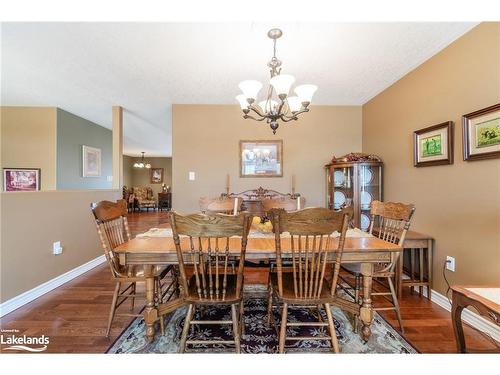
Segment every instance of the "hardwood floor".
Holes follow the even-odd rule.
[[[5,330],[15,329],[19,331],[16,335],[49,336],[50,342],[46,352],[59,353],[104,353],[134,318],[118,317],[114,320],[109,338],[104,337],[114,285],[110,276],[110,271],[107,264],[103,264],[0,319],[0,329]],[[456,349],[451,322],[450,313],[425,298],[410,294],[407,288],[400,303],[405,329],[404,337],[422,353],[454,353]],[[134,235],[164,223],[168,223],[168,212],[130,213],[129,218],[130,229]],[[470,327],[465,327],[469,347],[479,349],[494,348],[491,343]],[[246,269],[245,282],[264,282],[268,279],[265,269]],[[393,312],[381,312],[387,321],[395,327],[399,326]],[[119,309],[125,312],[129,310],[129,304],[125,303]],[[140,300],[135,304],[140,305]]]

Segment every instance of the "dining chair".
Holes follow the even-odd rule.
[[[282,309],[279,338],[279,353],[284,353],[286,340],[330,340],[334,352],[339,353],[338,342],[334,326],[331,306],[336,300],[335,293],[347,228],[348,216],[341,212],[335,212],[325,208],[307,208],[303,210],[288,213],[283,210],[272,210],[272,218],[275,235],[275,241],[277,272],[270,275],[268,302],[268,323],[272,318],[273,299],[282,305]],[[305,308],[318,307],[319,322],[304,322],[288,321],[288,310],[291,306]],[[287,327],[296,327],[302,325],[328,327],[329,336],[287,336]],[[327,322],[323,321],[320,314],[321,305],[323,306],[327,317]],[[332,273],[330,283],[326,278],[328,273]],[[339,232],[338,239],[332,236],[333,232]],[[289,264],[285,270],[284,261]]]
[[[402,246],[404,242],[406,234],[410,226],[411,219],[415,210],[414,204],[408,204],[389,202],[373,201],[371,207],[371,220],[369,228],[369,233],[383,240]],[[380,263],[375,265],[373,276],[373,281],[378,281],[377,284],[387,287],[378,279],[386,279],[390,291],[376,292],[371,292],[372,296],[378,295],[383,297],[393,305],[389,307],[378,307],[374,306],[373,311],[390,310],[395,310],[400,327],[401,332],[404,332],[403,324],[398,300],[394,285],[395,269],[400,253],[398,252],[392,252],[390,261],[386,263]],[[360,298],[361,281],[362,277],[361,272],[361,264],[357,263],[342,265],[342,269],[355,276],[354,295],[353,297],[355,302],[361,303]],[[354,330],[357,330],[358,324],[358,316],[354,315]],[[391,295],[391,299],[385,297]],[[342,289],[346,289],[343,285]]]
[[[121,244],[131,239],[127,218],[127,202],[123,199],[116,202],[102,201],[98,203],[92,203],[91,208],[94,216],[98,234],[107,262],[110,267],[113,279],[115,280],[115,285],[106,333],[106,337],[109,337],[112,322],[115,316],[119,315],[133,317],[142,316],[142,315],[130,313],[115,313],[119,306],[129,298],[131,298],[131,310],[133,311],[136,297],[145,297],[145,293],[136,293],[136,287],[138,282],[145,282],[145,278],[144,271],[142,266],[124,266],[120,264],[117,254],[113,250]],[[155,299],[157,304],[163,301],[164,296],[172,289],[176,287],[176,277],[172,266],[158,266],[154,268],[155,284]],[[171,283],[163,282],[168,273],[171,273],[172,279]],[[161,319],[160,324],[162,331],[164,330],[163,319]]]
[[[227,197],[223,198],[211,198],[203,197],[199,199],[200,211],[203,213],[218,213],[230,215],[238,215],[241,210],[242,198],[238,197],[231,198]]]
[[[300,196],[293,199],[289,197],[283,198],[267,198],[262,200],[262,207],[264,212],[267,213],[274,209],[283,209],[288,212],[300,210],[300,209],[304,208],[305,202],[305,198]]]
[[[211,214],[193,214],[184,216],[173,212],[171,218],[173,237],[177,253],[180,275],[182,298],[188,306],[180,343],[180,353],[185,352],[187,345],[204,344],[234,344],[236,353],[240,353],[240,331],[243,324],[243,282],[244,260],[251,219],[248,214],[231,215]],[[188,340],[188,330],[193,325],[205,325],[208,324],[232,324],[234,340]],[[197,307],[219,306],[228,305],[231,309],[231,320],[210,320],[193,319]],[[230,271],[230,261],[237,261],[237,266],[236,274]]]

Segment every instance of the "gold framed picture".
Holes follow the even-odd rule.
[[[418,130],[414,132],[414,166],[417,167],[433,166],[438,165],[453,164],[453,122],[449,121]]]
[[[283,177],[283,140],[241,140],[239,144],[240,160],[240,177]]]
[[[150,177],[150,182],[153,184],[158,184],[163,183],[164,175],[164,168],[151,168]]]
[[[465,161],[479,160],[500,157],[500,103],[462,116],[463,134],[463,157]]]

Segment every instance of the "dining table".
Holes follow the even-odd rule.
[[[178,264],[177,254],[172,234],[167,224],[158,230],[163,230],[162,235],[140,235],[116,247],[114,251],[118,256],[123,266],[139,265],[144,267],[146,298],[146,304],[143,314],[146,327],[145,336],[150,343],[154,340],[155,332],[155,323],[162,314],[173,305],[182,306],[182,302],[155,303],[155,290],[154,267],[160,265],[174,265]],[[338,296],[335,305],[339,308],[352,314],[358,315],[362,323],[361,336],[367,342],[371,335],[371,325],[374,313],[371,296],[372,288],[372,277],[375,264],[391,262],[395,255],[402,251],[402,247],[367,234],[349,236],[349,231],[345,240],[341,263],[360,263],[362,278],[362,304]],[[269,261],[276,258],[274,233],[249,232],[245,256],[245,260],[256,261]],[[239,253],[241,244],[241,238],[230,238],[230,252]],[[189,237],[180,237],[181,246],[188,245]],[[282,241],[282,249],[291,248],[285,243],[291,239],[284,237]],[[337,249],[338,237],[332,239],[332,249]],[[335,257],[335,251],[330,251],[331,257]]]

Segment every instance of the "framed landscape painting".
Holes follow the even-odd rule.
[[[420,167],[449,164],[453,164],[453,122],[450,121],[428,127],[414,132],[414,167]]]
[[[240,141],[240,177],[283,177],[283,144],[282,140],[275,140],[269,141],[265,140],[261,141]]]
[[[36,168],[3,168],[3,191],[35,191],[40,190],[40,169]]]
[[[101,149],[83,145],[82,147],[83,171],[83,177],[101,177]]]
[[[464,115],[462,119],[463,125],[463,154],[464,160],[469,161],[500,157],[500,103],[495,105]]]
[[[151,168],[150,176],[151,178],[150,179],[151,183],[156,184],[163,183],[163,180],[164,168]]]

